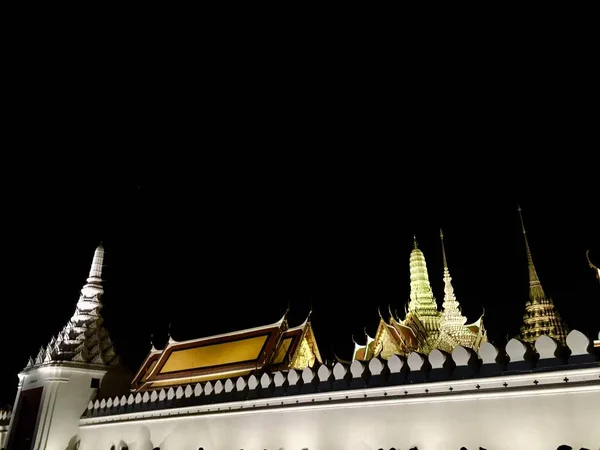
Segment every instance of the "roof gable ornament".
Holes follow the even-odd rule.
[[[590,267],[591,268],[595,271],[596,276],[600,283],[600,268],[592,263],[592,262],[589,256],[590,250],[587,250],[586,253],[586,257]]]

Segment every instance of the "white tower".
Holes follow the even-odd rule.
[[[57,336],[53,337],[46,347],[42,347],[35,358],[30,358],[25,368],[19,375],[19,385],[8,433],[7,450],[36,449],[55,450],[76,449],[78,440],[79,418],[98,389],[103,378],[110,367],[119,361],[108,334],[102,324],[103,320],[100,314],[102,293],[102,270],[104,255],[104,249],[101,243],[96,249],[87,283],[83,286],[74,314]]]

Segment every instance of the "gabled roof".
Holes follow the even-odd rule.
[[[302,352],[306,353],[306,346],[309,345],[311,352],[317,360],[321,361],[310,323],[308,319],[298,327],[288,328],[286,313],[279,321],[268,325],[191,340],[178,342],[171,339],[162,351],[152,348],[132,381],[132,390],[148,389],[153,386],[166,386],[198,381],[214,380],[226,377],[246,375],[267,365],[274,370],[286,370],[292,366]]]
[[[180,342],[170,339],[163,351],[151,350],[132,382],[132,388],[136,390],[148,387],[154,383],[166,381],[176,384],[176,380],[212,376],[217,377],[220,373],[236,371],[251,371],[262,365],[277,343],[279,336],[287,327],[287,313],[278,321],[268,325]]]

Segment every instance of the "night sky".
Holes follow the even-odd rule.
[[[585,251],[590,248],[592,257],[600,265],[597,192],[581,170],[564,166],[563,162],[533,169],[531,163],[509,161],[493,151],[463,155],[460,159],[416,149],[403,148],[386,158],[355,155],[327,158],[300,153],[281,159],[250,157],[214,161],[189,159],[189,171],[177,172],[133,170],[118,174],[90,163],[57,175],[28,172],[6,192],[4,210],[5,237],[0,255],[4,269],[1,286],[4,360],[0,374],[0,404],[13,403],[18,371],[70,318],[86,278],[96,245],[102,240],[105,247],[105,288],[103,317],[123,363],[135,372],[148,350],[152,332],[158,346],[165,341],[170,322],[173,338],[183,340],[276,322],[289,304],[291,326],[300,323],[312,307],[312,318],[319,347],[324,358],[350,358],[353,334],[359,340],[364,326],[374,336],[378,322],[377,306],[387,315],[388,304],[402,313],[409,294],[409,259],[414,233],[426,257],[432,288],[440,306],[443,299],[442,266],[439,231],[443,227],[449,264],[457,297],[469,321],[476,320],[484,307],[489,340],[500,343],[518,332],[528,293],[526,256],[516,205],[521,204],[536,267],[547,294],[551,295],[569,326],[595,336],[599,330],[600,285],[586,262]],[[423,158],[408,158],[408,153],[418,150]]]

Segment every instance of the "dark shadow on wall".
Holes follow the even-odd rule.
[[[65,450],[79,450],[80,446],[80,440],[78,436],[76,435],[70,439],[68,444]]]
[[[132,372],[120,363],[111,367],[107,372],[102,381],[98,394],[98,398],[113,398],[117,396],[129,395],[130,391],[130,386],[133,376]]]

